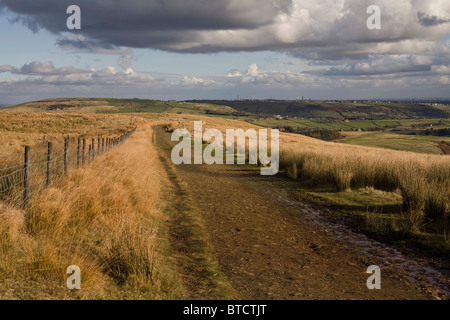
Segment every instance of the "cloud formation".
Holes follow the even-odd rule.
[[[374,74],[362,76],[355,75],[356,71],[339,70],[344,74],[331,76],[324,73],[278,72],[262,70],[254,63],[245,70],[233,70],[226,74],[219,76],[196,77],[184,75],[139,73],[129,68],[125,71],[118,71],[112,66],[102,69],[79,69],[71,67],[54,67],[53,63],[34,61],[19,67],[8,65],[0,65],[0,73],[10,73],[14,77],[0,78],[0,94],[3,98],[2,103],[17,103],[21,101],[41,99],[51,97],[131,97],[167,99],[235,98],[237,93],[244,98],[299,98],[303,96],[324,99],[371,98],[375,87],[377,94],[382,93],[384,97],[403,98],[407,96],[422,97],[444,96],[448,91],[450,83],[450,64],[431,67],[432,71],[422,71],[412,72],[415,76],[402,77],[395,74]],[[394,62],[399,65],[413,63],[426,65],[426,60],[416,60],[406,57],[398,57]],[[352,70],[364,69],[364,65],[354,65]]]
[[[341,67],[333,67],[329,69],[324,73],[325,75],[342,76],[380,75],[406,73],[431,71],[433,63],[432,59],[428,56],[410,55],[407,55],[370,56],[367,60],[351,64],[346,64]]]
[[[81,69],[69,66],[56,68],[51,62],[29,62],[20,67],[0,64],[0,73],[9,73],[19,77],[0,81],[10,87],[22,85],[75,85],[96,88],[113,84],[131,89],[163,88],[181,90],[195,89],[204,92],[211,90],[233,91],[233,97],[239,89],[266,94],[271,88],[282,93],[303,90],[341,91],[363,93],[362,88],[389,90],[396,87],[398,93],[409,88],[414,94],[418,85],[429,90],[431,85],[447,88],[450,83],[450,0],[374,0],[369,2],[356,0],[156,0],[0,0],[0,8],[12,22],[22,23],[36,33],[42,28],[53,33],[60,48],[71,53],[91,53],[117,56],[120,72],[111,67],[104,69]],[[246,70],[233,70],[223,75],[164,75],[158,76],[136,72],[131,69],[136,48],[144,48],[183,53],[252,52],[269,50],[306,61],[315,69],[302,72],[281,72],[265,70],[255,64],[250,64]],[[69,32],[66,27],[66,8],[73,3],[81,7],[82,29]],[[380,5],[382,12],[382,30],[369,30],[366,26],[368,4]]]
[[[124,71],[118,71],[112,66],[102,69],[81,69],[69,66],[65,67],[55,68],[52,62],[44,62],[34,61],[23,65],[21,68],[9,65],[0,65],[0,73],[10,73],[13,75],[26,76],[24,77],[5,80],[0,79],[0,83],[5,85],[32,84],[43,84],[59,86],[70,85],[86,86],[118,85],[125,86],[143,84],[151,84],[157,81],[152,75],[138,74],[129,68]]]
[[[74,53],[88,53],[95,54],[118,55],[119,57],[117,63],[124,70],[128,69],[131,65],[132,61],[134,57],[134,51],[130,48],[123,49],[110,44],[104,43],[100,41],[88,39],[82,35],[73,35],[69,34],[64,36],[59,37],[56,42],[58,46],[67,51]]]
[[[52,62],[47,62],[43,63],[38,61],[34,61],[24,65],[20,68],[15,67],[10,65],[0,65],[0,73],[9,72],[13,74],[22,75],[30,75],[28,76],[38,75],[42,76],[44,75],[48,76],[53,75],[67,75],[80,74],[90,72],[90,70],[86,70],[78,69],[73,67],[69,67],[55,68]]]
[[[79,44],[78,47],[89,46],[93,41],[105,48],[123,47],[136,48],[150,48],[181,52],[216,52],[223,51],[292,50],[293,55],[319,59],[336,55],[334,59],[344,56],[356,56],[379,53],[383,48],[379,44],[398,44],[407,43],[411,41],[434,42],[450,32],[450,25],[447,18],[440,18],[450,15],[450,2],[446,0],[423,1],[417,0],[375,0],[370,3],[382,6],[382,30],[374,32],[366,28],[367,12],[368,3],[358,0],[325,0],[318,2],[306,0],[124,0],[117,1],[106,0],[77,0],[82,12],[82,30],[78,32],[86,37],[87,44]],[[60,0],[43,0],[31,2],[27,0],[0,0],[0,5],[17,14],[17,18],[33,30],[44,28],[56,34],[60,34],[66,31],[66,16],[65,9],[74,1]],[[60,40],[60,44],[65,45],[68,41]]]
[[[443,18],[433,15],[434,16],[429,16],[422,12],[418,12],[418,17],[420,24],[426,27],[439,26],[437,25],[448,23],[450,22],[450,18]]]

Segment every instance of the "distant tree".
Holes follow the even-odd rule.
[[[450,137],[450,128],[439,129],[435,129],[431,128],[432,129],[427,129],[424,134],[424,135],[431,136],[448,137]]]
[[[289,133],[294,133],[303,135],[322,140],[327,141],[332,141],[340,139],[343,137],[341,133],[337,131],[333,130],[325,129],[320,129],[294,128],[291,126],[287,126],[283,127],[279,127],[280,130]]]

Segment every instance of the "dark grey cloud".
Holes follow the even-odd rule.
[[[289,11],[291,0],[262,1],[258,0],[130,0],[123,1],[111,0],[41,0],[37,1],[21,0],[1,0],[0,4],[20,16],[15,19],[22,22],[35,31],[42,27],[57,34],[66,31],[67,7],[74,4],[80,6],[82,13],[82,33],[94,39],[119,46],[142,47],[156,47],[172,41],[180,41],[183,37],[194,38],[192,31],[253,29],[272,23],[274,19],[279,13]]]
[[[75,53],[107,54],[108,55],[118,55],[119,57],[117,62],[120,67],[124,70],[129,68],[134,57],[134,53],[131,48],[123,49],[105,42],[100,41],[96,40],[88,39],[81,35],[66,35],[58,38],[56,42],[58,46],[65,50]]]
[[[84,37],[74,37],[64,36],[66,37],[61,37],[57,39],[56,44],[61,47],[65,49],[77,52],[86,53],[99,53],[103,51],[114,51],[118,49],[118,47],[111,44],[96,40],[88,39]]]
[[[436,26],[450,22],[450,19],[446,18],[442,18],[434,15],[432,16],[430,16],[426,14],[423,12],[418,12],[418,18],[421,25],[427,27],[431,27]]]
[[[426,1],[408,0],[401,1],[375,0],[370,3],[379,5],[383,8],[382,15],[382,30],[374,32],[366,28],[368,2],[357,0],[324,0],[320,1],[300,0],[75,0],[0,0],[0,5],[16,15],[13,19],[20,21],[35,31],[43,28],[60,35],[66,31],[67,7],[72,4],[79,5],[82,11],[82,30],[70,32],[76,35],[83,35],[85,40],[79,41],[60,39],[57,43],[64,47],[69,46],[87,50],[93,46],[113,51],[116,47],[149,48],[180,52],[202,53],[230,51],[288,50],[294,56],[314,60],[333,60],[345,58],[364,59],[369,54],[382,53],[383,48],[376,46],[381,43],[391,43],[402,49],[398,42],[422,40],[434,42],[450,31],[450,27],[446,29],[425,27],[437,24],[443,25],[441,18],[436,18],[438,13],[445,15],[449,14],[448,2],[441,0],[435,0],[432,5]],[[419,52],[423,47],[415,47]]]

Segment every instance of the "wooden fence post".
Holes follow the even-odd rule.
[[[102,155],[104,153],[105,141],[105,140],[102,136]]]
[[[82,166],[85,166],[85,159],[86,143],[86,139],[83,139],[82,154]]]
[[[100,154],[100,144],[101,142],[100,135],[97,140],[97,156],[101,155]]]
[[[68,139],[65,139],[64,152],[64,175],[67,175],[68,171],[68,150],[70,138],[66,138]]]
[[[30,147],[26,145],[25,149],[24,166],[24,183],[23,204],[23,209],[27,208],[29,203],[30,185],[30,180],[29,182],[30,177],[29,173],[30,159]]]
[[[50,142],[48,142],[48,146],[47,161],[47,172],[46,185],[47,187],[50,185],[51,181],[51,160],[52,150],[53,144]]]
[[[79,136],[78,138],[77,153],[77,168],[80,168],[80,156],[81,140]]]
[[[92,161],[94,161],[95,157],[95,139],[92,139]]]

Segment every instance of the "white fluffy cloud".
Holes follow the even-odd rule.
[[[235,98],[237,94],[244,98],[295,98],[308,97],[327,99],[366,98],[389,97],[393,98],[412,97],[444,97],[450,84],[450,65],[434,67],[431,73],[419,72],[417,77],[401,77],[391,74],[382,74],[363,76],[329,76],[322,73],[312,74],[296,72],[270,72],[251,65],[244,71],[235,70],[221,76],[203,77],[158,74],[153,75],[136,72],[130,68],[125,71],[119,71],[112,67],[84,70],[73,69],[73,73],[67,72],[71,67],[53,68],[36,68],[29,74],[23,73],[20,68],[3,64],[0,68],[0,73],[12,73],[15,78],[0,79],[0,94],[3,104],[52,97],[131,97],[168,99]],[[49,63],[40,63],[44,66]]]
[[[150,84],[155,82],[156,80],[152,75],[137,74],[130,68],[124,71],[118,71],[112,66],[100,70],[94,69],[80,69],[72,67],[67,67],[55,68],[52,62],[44,62],[34,61],[19,68],[9,65],[0,65],[0,73],[10,73],[13,75],[23,76],[21,77],[2,81],[4,84],[17,85],[25,83],[30,84],[49,84],[62,86],[65,85],[104,85],[111,84],[127,86],[128,85],[144,84],[146,83]]]
[[[31,75],[29,76],[36,75],[65,75],[78,74],[90,72],[90,70],[86,70],[70,67],[55,68],[52,62],[44,62],[44,63],[37,61],[32,62],[24,65],[20,68],[15,67],[10,65],[0,65],[0,73],[9,72],[13,74],[24,75]]]
[[[325,74],[330,75],[338,75],[345,76],[343,75],[354,76],[367,75],[390,74],[395,74],[411,72],[426,71],[431,71],[433,63],[433,57],[424,55],[406,55],[384,55],[369,56],[369,59],[351,64],[346,64],[341,67],[333,67],[326,71]]]

